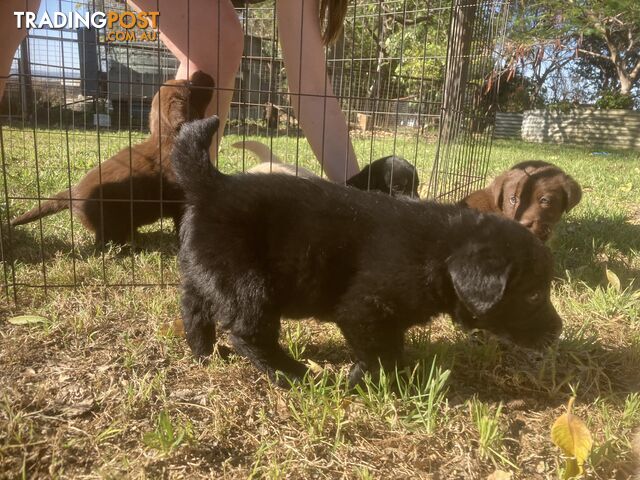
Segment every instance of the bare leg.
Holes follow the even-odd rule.
[[[215,163],[217,156],[217,146],[224,131],[224,126],[229,112],[235,84],[235,78],[240,62],[243,50],[243,31],[237,15],[230,0],[128,0],[132,5],[139,10],[160,12],[158,23],[162,41],[179,60],[180,66],[176,75],[176,79],[186,79],[197,70],[201,70],[213,76],[216,83],[216,89],[206,115],[217,114],[220,119],[220,127],[215,135],[211,153]]]
[[[12,13],[16,11],[24,11],[37,12],[40,5],[40,0],[2,0],[0,3],[0,101],[2,98],[6,83],[7,77],[10,72],[11,64],[15,53],[20,43],[26,36],[28,32],[27,28],[18,29],[16,23],[16,18]],[[23,27],[24,25],[24,16],[23,18]]]
[[[318,0],[277,0],[276,4],[279,33],[294,111],[314,153],[321,163],[329,179],[342,183],[359,171],[356,156],[350,140],[347,123],[338,101],[333,92],[326,68],[326,59],[320,29],[318,11]]]

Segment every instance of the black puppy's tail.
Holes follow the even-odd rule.
[[[17,226],[32,222],[36,220],[59,212],[70,207],[70,189],[67,189],[58,193],[51,198],[43,202],[38,206],[15,218],[10,221],[11,226]]]
[[[182,127],[176,139],[171,156],[172,163],[176,177],[188,200],[200,199],[209,197],[216,184],[223,176],[212,164],[209,154],[209,150],[213,137],[219,126],[219,119],[215,115],[208,118],[187,123]]]

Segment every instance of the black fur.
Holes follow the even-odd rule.
[[[418,190],[419,182],[419,177],[415,167],[402,157],[394,156],[388,156],[377,160],[366,166],[357,174],[347,180],[346,184],[361,190],[377,191],[395,196],[400,195],[410,196],[414,198],[419,198]]]
[[[450,205],[395,199],[379,193],[367,193],[316,179],[302,179],[280,174],[255,174],[223,175],[212,166],[208,154],[208,144],[218,125],[216,117],[184,125],[171,157],[177,177],[187,195],[187,206],[181,230],[180,264],[183,286],[182,311],[188,343],[196,357],[211,355],[216,339],[216,324],[230,332],[230,339],[236,351],[274,379],[278,370],[293,378],[305,374],[305,366],[289,357],[278,344],[280,317],[296,319],[312,317],[337,323],[357,359],[350,377],[351,385],[358,383],[365,371],[375,371],[380,363],[390,370],[402,357],[404,332],[412,325],[426,323],[437,314],[446,313],[465,328],[482,328],[527,346],[540,347],[555,339],[563,323],[549,300],[552,264],[549,250],[527,230],[513,221]]]

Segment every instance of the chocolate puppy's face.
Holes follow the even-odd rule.
[[[552,258],[548,249],[529,232],[514,223],[506,237],[480,240],[469,243],[456,251],[447,259],[448,270],[458,299],[454,314],[454,321],[469,329],[483,329],[521,345],[532,348],[541,348],[553,341],[561,333],[562,321],[549,299],[552,273]]]
[[[563,214],[569,211],[581,200],[581,187],[569,176],[555,166],[541,162],[537,162],[545,165],[539,166],[531,166],[526,163],[521,164],[523,168],[516,166],[496,179],[490,187],[495,197],[496,204],[507,217],[517,221],[527,228],[543,241],[548,239],[554,227],[560,220]]]
[[[169,80],[162,85],[154,97],[150,114],[150,134],[165,137],[174,137],[185,122],[203,118],[207,107],[212,97],[214,84],[212,77],[205,73],[198,71],[191,76],[190,80]]]

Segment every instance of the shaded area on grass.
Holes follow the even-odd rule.
[[[640,166],[639,152],[616,152],[606,157],[591,157],[587,148],[495,142],[490,172],[494,174],[520,161],[537,158],[557,163],[585,187],[584,201],[564,219],[551,242],[557,265],[552,300],[565,320],[565,332],[555,348],[538,355],[497,341],[492,337],[469,337],[442,317],[429,327],[412,329],[407,336],[407,360],[410,372],[420,361],[425,375],[433,364],[448,373],[443,400],[429,408],[429,382],[415,381],[404,397],[391,390],[373,388],[371,396],[354,395],[326,380],[346,373],[352,358],[336,326],[309,321],[284,322],[281,342],[304,360],[313,360],[324,369],[316,378],[284,392],[270,384],[244,360],[234,356],[227,362],[215,357],[207,367],[194,362],[183,338],[176,337],[171,326],[179,316],[178,287],[98,287],[105,275],[111,283],[177,283],[176,242],[171,223],[145,227],[134,253],[113,249],[96,256],[91,235],[77,225],[75,252],[69,240],[69,217],[62,214],[43,220],[46,278],[59,284],[77,278],[78,288],[50,289],[19,287],[17,305],[2,292],[0,306],[0,478],[31,477],[105,477],[240,478],[253,477],[328,478],[447,478],[484,479],[498,468],[513,473],[514,478],[556,478],[561,458],[549,439],[549,429],[574,388],[577,393],[576,414],[587,421],[596,443],[587,468],[591,479],[629,478],[631,470],[630,434],[640,422],[639,372],[640,356],[640,298],[637,283],[640,262],[637,231],[640,191],[633,177]],[[36,190],[31,135],[15,131],[4,147],[10,149],[9,195],[32,195]],[[42,277],[39,226],[12,231],[17,282],[38,283]],[[42,192],[56,191],[66,185],[68,172],[58,144],[65,137],[55,132],[39,135]],[[96,144],[89,134],[71,136],[72,181],[96,163]],[[421,176],[428,181],[432,145],[398,138],[396,153],[417,160]],[[318,168],[305,142],[280,138],[273,149],[290,162],[299,147],[300,166]],[[370,139],[354,139],[360,161],[391,153],[393,138],[379,140],[371,150]],[[257,161],[223,145],[222,168],[227,172],[249,167]],[[38,313],[49,321],[32,327],[9,325],[4,319],[19,313]],[[125,145],[128,139],[114,134],[103,138],[101,158]],[[621,289],[608,284],[604,266],[620,276]],[[33,206],[25,200],[10,202],[13,215]],[[435,429],[426,428],[435,417]]]

